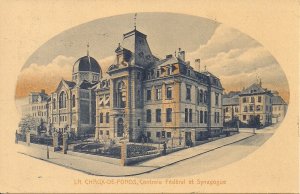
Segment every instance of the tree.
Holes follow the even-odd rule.
[[[38,128],[39,125],[40,127],[40,123],[41,124],[39,119],[37,118],[32,117],[32,116],[27,115],[23,117],[22,116],[20,123],[19,121],[19,125],[20,133],[25,134],[26,130],[29,129],[32,133],[33,131],[37,132]]]

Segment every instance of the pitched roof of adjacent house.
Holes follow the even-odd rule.
[[[268,93],[272,94],[271,93],[270,91],[266,89],[261,87],[259,84],[255,83],[253,84],[247,88],[242,91],[241,92],[239,95],[246,95],[257,94]]]

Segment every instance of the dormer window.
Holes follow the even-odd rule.
[[[167,73],[169,75],[173,74],[172,73],[172,66],[170,66],[169,68],[168,66]]]
[[[147,74],[147,79],[150,80],[151,78],[151,73],[149,71]]]
[[[160,76],[160,70],[157,70],[156,73],[156,77],[159,78]]]

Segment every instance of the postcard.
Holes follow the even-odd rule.
[[[234,193],[299,193],[299,139],[298,118],[299,50],[298,13],[299,3],[295,1],[109,1],[98,1],[1,1],[0,25],[1,41],[1,112],[0,191],[16,193],[215,193],[229,192]]]

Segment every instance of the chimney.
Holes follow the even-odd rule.
[[[260,87],[262,87],[262,84],[261,77],[259,83]]]
[[[185,52],[183,49],[182,51],[180,47],[178,50],[179,50],[178,53],[178,58],[179,58],[183,61],[185,61]]]
[[[41,89],[41,93],[44,94],[45,94],[45,89]]]

